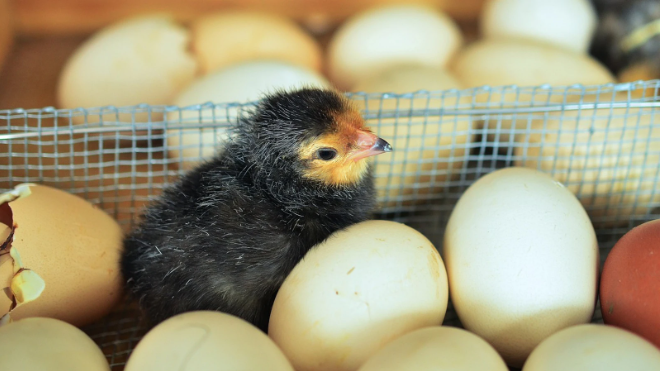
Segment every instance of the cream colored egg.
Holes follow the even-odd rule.
[[[361,367],[358,371],[472,371],[477,370],[508,371],[507,366],[492,346],[478,336],[459,328],[438,326],[417,330],[404,335],[390,342],[382,348]]]
[[[174,99],[173,104],[183,107],[207,103],[219,104],[228,103],[247,103],[257,101],[266,93],[270,93],[278,90],[305,87],[331,87],[324,77],[313,71],[284,62],[274,61],[255,61],[234,65],[197,79]],[[167,132],[168,137],[169,157],[178,160],[184,169],[189,169],[212,156],[219,148],[223,141],[227,139],[227,125],[235,122],[239,114],[244,114],[249,107],[240,110],[236,107],[220,107],[209,106],[205,108],[174,111],[167,116],[172,126],[187,126],[220,124],[214,127],[187,129],[172,129]]]
[[[557,370],[570,371],[617,371],[621,370],[636,371],[658,371],[660,367],[659,360],[660,356],[659,349],[644,339],[630,332],[612,326],[593,324],[586,324],[571,327],[555,333],[542,342],[532,353],[523,367],[523,371],[553,371]]]
[[[292,20],[275,14],[246,11],[227,11],[204,16],[194,21],[191,26],[192,38],[192,47],[200,63],[200,67],[205,74],[237,63],[262,59],[271,59],[290,63],[311,70],[320,71],[322,62],[321,49],[314,39]]]
[[[283,351],[297,371],[355,370],[387,342],[414,329],[441,324],[447,308],[448,291],[446,271],[438,251],[422,234],[405,225],[388,221],[366,221],[335,233],[324,242],[312,248],[286,279],[276,297],[269,322],[269,335]]]
[[[395,151],[388,156],[375,159],[375,180],[380,203],[384,207],[398,207],[429,202],[431,200],[440,198],[446,181],[455,180],[466,163],[469,152],[469,145],[475,135],[469,130],[473,128],[473,120],[465,115],[447,115],[432,112],[443,108],[453,110],[464,108],[470,103],[470,97],[460,97],[461,84],[450,74],[439,68],[411,65],[406,65],[393,68],[371,78],[359,81],[352,90],[356,92],[377,93],[411,93],[423,90],[434,93],[422,93],[406,98],[370,98],[366,100],[364,96],[355,96],[356,105],[372,114],[379,114],[377,119],[367,119],[367,125],[392,145]],[[393,113],[399,111],[400,117],[388,118],[383,117],[385,113]],[[411,110],[421,111],[412,115]]]
[[[590,56],[527,40],[505,39],[488,39],[473,43],[461,51],[452,62],[451,71],[466,87],[490,86],[489,89],[476,93],[475,100],[481,103],[489,103],[491,107],[503,108],[519,106],[530,106],[531,103],[541,105],[566,101],[575,101],[579,99],[578,89],[573,90],[571,95],[549,89],[530,89],[518,91],[511,88],[504,89],[499,87],[513,85],[520,87],[530,87],[544,85],[559,87],[580,84],[587,86],[614,83],[615,79],[606,68]],[[496,117],[487,119],[488,127],[492,131],[487,138],[491,141],[510,142],[512,129],[525,130],[527,121],[512,119],[505,115],[501,120]]]
[[[351,90],[355,92],[382,93],[407,93],[422,90],[427,90],[431,91],[440,90],[460,89],[462,86],[458,80],[444,69],[436,67],[423,66],[412,64],[398,66],[388,69],[377,75],[372,76],[368,78],[362,78],[358,80]]]
[[[484,176],[467,189],[456,205],[448,221],[444,238],[443,255],[447,266],[452,301],[459,318],[466,329],[480,336],[493,345],[510,366],[521,367],[532,350],[546,337],[568,326],[589,322],[595,307],[599,255],[595,231],[586,212],[571,192],[546,174],[526,168],[505,168]]]
[[[473,43],[462,50],[453,61],[451,71],[466,87],[476,87],[487,85],[494,87],[506,85],[535,86],[546,84],[554,86],[564,86],[576,84],[591,85],[597,85],[615,82],[614,78],[608,70],[596,60],[586,55],[527,40],[507,39],[487,39]],[[488,101],[494,102],[500,101],[499,96],[491,96]],[[561,101],[563,97],[553,97]],[[530,99],[530,97],[521,97],[520,99]],[[486,100],[486,96],[480,98]]]
[[[615,108],[567,110],[561,113],[552,113],[544,120],[536,120],[531,123],[530,134],[517,134],[514,152],[516,165],[539,169],[552,175],[554,179],[567,185],[568,189],[577,196],[586,209],[592,220],[599,227],[614,226],[620,224],[626,226],[630,218],[639,215],[647,215],[650,204],[659,204],[659,179],[658,170],[660,145],[659,110],[651,108]],[[627,101],[625,97],[616,101]],[[585,99],[586,103],[595,99]]]
[[[240,318],[219,312],[207,311],[196,311],[177,315],[161,323],[148,332],[133,351],[126,365],[126,371],[179,371],[183,370],[210,371],[259,370],[280,371],[293,371],[292,366],[275,344],[260,330]]]
[[[68,60],[60,76],[57,91],[60,108],[87,108],[110,105],[123,106],[142,104],[160,105],[169,103],[180,90],[193,80],[197,66],[195,59],[187,50],[189,39],[188,31],[181,26],[174,23],[169,17],[160,15],[133,18],[117,23],[101,30],[80,46]],[[117,114],[108,114],[103,117],[103,121],[117,121]],[[120,120],[129,122],[134,119],[129,113],[120,115]],[[87,122],[100,122],[100,116],[88,116]],[[145,114],[135,116],[136,121],[144,121],[149,117]],[[158,120],[157,114],[151,120]]]
[[[0,260],[0,287],[15,298],[17,306],[5,306],[0,309],[0,316],[7,314],[14,320],[32,317],[47,317],[62,320],[77,326],[84,326],[100,319],[111,311],[122,297],[122,282],[119,263],[123,237],[122,229],[113,218],[84,199],[60,190],[42,185],[24,184],[7,193],[0,195],[0,213],[3,224],[14,225],[14,232],[8,247],[10,254],[3,254]]]
[[[483,36],[487,38],[524,38],[550,44],[576,52],[587,53],[597,22],[597,15],[589,0],[492,0],[485,3],[480,19],[480,26]]]
[[[390,5],[377,7],[357,14],[345,22],[335,34],[329,44],[328,57],[329,73],[333,82],[341,89],[349,89],[359,80],[373,76],[395,66],[405,64],[415,64],[441,68],[445,66],[463,42],[461,33],[451,18],[431,7],[420,5]]]
[[[71,325],[59,320],[47,318],[27,318],[0,327],[0,348],[2,352],[0,359],[0,370],[38,371],[111,371],[105,356],[95,343],[81,330]]]

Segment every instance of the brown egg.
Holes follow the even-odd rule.
[[[660,329],[659,315],[660,311],[660,264],[659,260],[660,248],[660,221],[658,219],[635,227],[622,237],[615,245],[608,255],[605,262],[600,283],[600,304],[603,317],[605,323],[628,330],[644,338],[659,347]]]
[[[12,320],[30,317],[47,317],[62,320],[76,326],[83,326],[101,318],[109,312],[121,296],[121,277],[119,269],[119,258],[123,235],[120,226],[109,215],[83,199],[60,190],[45,186],[30,184],[23,184],[0,196],[0,219],[6,232],[6,225],[13,225],[13,235],[3,241],[2,249],[11,253],[2,255],[0,262],[0,283],[8,295],[10,300],[3,298],[0,316],[8,313]]]

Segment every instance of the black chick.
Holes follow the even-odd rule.
[[[196,310],[217,310],[243,318],[266,332],[271,309],[278,290],[285,278],[311,247],[321,242],[335,231],[369,218],[376,202],[372,174],[365,157],[391,151],[390,144],[370,132],[359,114],[342,95],[330,90],[303,89],[291,92],[281,92],[265,97],[251,116],[235,127],[236,135],[215,158],[188,173],[145,210],[141,225],[126,237],[120,266],[129,289],[137,298],[152,326],[176,314]]]

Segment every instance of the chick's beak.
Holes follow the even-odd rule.
[[[392,151],[391,145],[386,141],[369,132],[359,131],[358,134],[357,144],[358,148],[353,153],[351,157],[354,162],[372,156]]]

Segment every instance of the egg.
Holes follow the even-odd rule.
[[[281,286],[274,303],[270,319],[268,334],[283,351],[297,371],[341,371],[356,370],[385,344],[401,335],[419,328],[441,324],[447,308],[448,292],[446,271],[439,253],[427,238],[412,228],[396,222],[372,220],[356,224],[335,233],[322,243],[312,248],[296,266]]]
[[[599,257],[596,235],[586,211],[570,191],[546,174],[530,169],[513,167],[498,170],[480,178],[465,191],[451,213],[444,236],[443,255],[447,267],[452,302],[459,318],[465,328],[488,341],[511,367],[521,367],[527,356],[543,339],[557,331],[572,325],[589,322],[595,309]]]
[[[400,4],[376,7],[356,14],[341,25],[330,41],[328,48],[328,68],[331,79],[340,89],[349,89],[360,79],[371,77],[397,65],[410,64],[443,68],[462,44],[462,36],[459,29],[452,19],[432,7],[423,5],[404,5]]]
[[[274,61],[253,61],[234,65],[197,79],[174,99],[173,103],[180,107],[193,106],[211,102],[215,104],[230,103],[241,103],[245,104],[260,100],[263,94],[278,90],[305,87],[330,88],[329,84],[324,77],[313,71],[284,62]],[[220,144],[227,138],[227,126],[234,123],[238,116],[244,114],[245,108],[217,106],[210,105],[195,109],[173,111],[167,115],[171,125],[199,125],[224,124],[212,127],[189,129],[171,129],[167,131],[167,142],[169,149],[169,157],[179,161],[183,169],[189,169],[199,164],[202,160],[210,158],[219,148]]]
[[[103,353],[94,342],[81,330],[67,323],[56,319],[35,317],[23,319],[0,327],[0,348],[3,352],[0,358],[0,369],[5,370],[36,371],[110,371],[109,365]]]
[[[398,207],[426,203],[431,200],[440,198],[445,182],[449,180],[456,180],[467,161],[469,152],[468,145],[473,139],[474,135],[471,131],[474,121],[466,115],[459,116],[431,114],[425,116],[409,117],[408,110],[425,110],[456,109],[463,105],[470,104],[470,97],[460,97],[459,92],[462,86],[452,75],[440,68],[411,65],[406,65],[393,68],[373,77],[358,81],[352,90],[357,92],[402,94],[425,90],[431,93],[396,99],[387,97],[366,98],[360,95],[354,97],[357,107],[375,114],[398,110],[401,117],[393,118],[385,118],[380,114],[378,118],[368,119],[366,123],[381,137],[390,143],[397,150],[383,158],[376,159],[374,172],[377,191],[382,207]],[[453,90],[443,93],[438,91]]]
[[[517,90],[506,86],[530,87],[548,84],[553,87],[568,86],[578,84],[587,86],[614,83],[615,79],[605,66],[586,54],[579,53],[528,40],[495,38],[481,40],[473,43],[459,52],[452,62],[450,70],[462,84],[468,87],[490,86],[483,90],[477,89],[473,99],[479,103],[489,103],[492,108],[496,105],[501,108],[535,104],[544,105],[566,101],[577,101],[580,97],[580,89],[569,90],[574,94],[564,94],[550,88],[530,89]],[[501,120],[495,114],[485,120],[489,131],[488,141],[510,142],[512,129],[526,130],[527,120],[513,120],[503,116]]]
[[[640,371],[658,371],[660,354],[658,349],[641,338],[627,331],[610,326],[594,324],[584,324],[567,328],[552,335],[543,341],[532,353],[521,371],[553,371],[557,370],[570,371],[617,371],[621,370]]]
[[[122,106],[142,104],[158,105],[169,104],[178,92],[192,81],[196,73],[197,63],[193,55],[188,52],[189,32],[166,15],[151,15],[126,19],[102,29],[87,40],[75,51],[67,61],[61,73],[57,88],[57,97],[60,108],[87,108],[111,105]],[[90,115],[85,118],[88,123],[118,121],[117,113],[109,113],[105,115]],[[146,113],[138,114],[125,113],[118,115],[121,121],[146,121],[149,117]],[[160,120],[159,115],[152,113],[151,120]],[[76,116],[76,120],[81,121],[83,116]]]
[[[128,360],[125,371],[176,371],[185,370],[208,371],[260,370],[279,371],[294,371],[290,363],[274,343],[261,331],[242,319],[225,313],[210,311],[193,311],[174,316],[158,325],[148,332],[138,344]]]
[[[433,91],[442,90],[461,89],[462,85],[457,79],[444,69],[440,68],[412,64],[406,65],[396,66],[376,75],[358,80],[351,90],[355,92],[380,93],[395,93],[400,94],[414,92],[422,90]]]
[[[404,335],[390,342],[382,348],[361,367],[358,371],[472,371],[477,370],[508,371],[507,366],[492,346],[477,336],[463,329],[451,327],[438,326],[420,329]]]
[[[660,220],[656,219],[635,227],[619,239],[608,255],[603,268],[600,284],[600,303],[602,315],[605,323],[625,329],[637,334],[659,347],[660,327],[659,317],[660,266],[659,262],[660,244],[659,238],[660,232]]]
[[[450,67],[450,71],[467,87],[477,87],[487,85],[494,87],[507,85],[530,86],[536,86],[546,84],[553,86],[564,86],[576,84],[591,85],[598,85],[616,82],[614,76],[601,64],[590,56],[527,40],[517,39],[484,39],[471,44],[459,52]],[[489,97],[485,94],[478,96],[481,101],[500,102],[502,97],[493,94]],[[546,100],[547,96],[540,90],[537,98]],[[563,96],[552,96],[552,101],[562,101]],[[521,99],[531,99],[530,95],[524,95]],[[511,101],[507,95],[507,102]]]
[[[514,165],[538,169],[550,174],[555,180],[567,185],[568,189],[577,196],[596,225],[600,227],[609,227],[628,223],[629,217],[637,215],[648,215],[649,204],[659,204],[658,182],[659,146],[660,138],[658,109],[630,107],[570,110],[545,114],[545,119],[531,120],[529,133],[516,134],[514,152]],[[607,100],[607,102],[626,102],[626,96]],[[595,96],[587,96],[583,103],[595,102]]]
[[[247,11],[225,11],[218,13],[214,13],[197,19],[191,24],[192,42],[192,47],[198,59],[203,73],[208,73],[238,63],[263,59],[269,59],[287,62],[314,71],[320,71],[322,62],[321,49],[314,39],[292,20],[275,14]]]
[[[587,53],[597,24],[597,15],[589,0],[558,0],[550,2],[545,0],[494,0],[486,2],[480,17],[480,28],[484,38],[524,38],[546,43],[569,50],[582,53]]]
[[[103,211],[81,198],[47,186],[31,184],[21,184],[11,191],[0,195],[0,210],[2,228],[6,231],[8,226],[13,226],[13,230],[3,247],[11,252],[3,255],[0,261],[0,283],[11,296],[0,310],[0,316],[8,314],[12,320],[33,317],[45,317],[58,319],[77,326],[83,326],[98,320],[110,312],[122,296],[122,282],[119,263],[123,234],[119,224]]]

